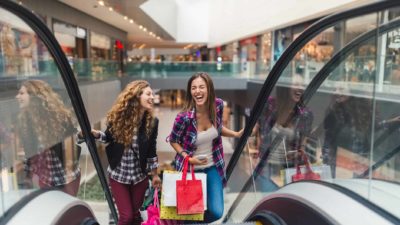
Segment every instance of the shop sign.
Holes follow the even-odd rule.
[[[90,41],[91,47],[94,47],[104,49],[110,49],[111,45],[111,41],[110,38],[104,35],[101,35],[94,32],[91,32],[90,37]]]

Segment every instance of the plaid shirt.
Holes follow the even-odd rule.
[[[197,125],[195,107],[192,110],[180,113],[176,116],[173,128],[170,134],[167,138],[167,142],[171,142],[180,144],[185,152],[191,157],[194,153],[196,151],[196,147],[195,143],[197,139]],[[213,140],[212,146],[213,146],[212,150],[213,160],[219,174],[225,185],[226,181],[224,167],[225,166],[224,157],[221,134],[222,130],[222,125],[223,103],[222,99],[216,98],[215,102],[216,104],[216,126],[218,133],[218,137]],[[175,157],[175,166],[178,171],[182,170],[184,158],[180,155],[178,153]]]
[[[38,176],[40,181],[47,185],[52,186],[57,186],[67,184],[77,179],[80,175],[80,170],[78,162],[74,163],[72,170],[66,170],[62,165],[61,161],[57,156],[55,152],[50,149],[47,149],[37,154],[32,157],[28,158],[25,162],[25,170],[33,173]]]
[[[120,183],[128,184],[132,184],[134,185],[144,180],[147,176],[147,171],[142,171],[140,164],[139,153],[139,149],[137,143],[137,137],[135,134],[132,139],[132,144],[130,148],[125,150],[121,160],[117,167],[113,171],[109,166],[107,170],[109,174],[110,178]],[[147,158],[147,168],[149,171],[158,168],[158,157],[152,158]],[[105,140],[105,134],[101,131],[101,140]]]

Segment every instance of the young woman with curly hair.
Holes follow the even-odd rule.
[[[76,196],[79,187],[80,177],[79,163],[71,147],[66,147],[64,141],[73,135],[76,130],[74,126],[72,113],[64,104],[59,95],[53,90],[49,84],[41,80],[26,80],[21,86],[16,97],[20,107],[20,112],[18,116],[17,131],[25,156],[25,167],[27,174],[28,181],[31,182],[31,178],[37,177],[39,187],[60,187],[64,192]]]
[[[207,173],[207,209],[204,216],[204,223],[210,223],[217,220],[222,217],[224,209],[223,188],[226,182],[224,167],[224,156],[221,136],[240,138],[243,133],[243,129],[238,132],[233,131],[227,128],[222,125],[223,105],[222,99],[216,97],[213,83],[211,77],[206,73],[200,72],[193,75],[189,80],[187,84],[186,99],[183,110],[177,115],[171,132],[167,139],[176,152],[175,165],[177,170],[182,170],[184,159],[188,156],[189,163],[193,164],[196,171],[201,171]]]
[[[154,117],[152,113],[154,96],[148,82],[143,80],[137,80],[128,84],[118,97],[107,116],[107,128],[104,133],[96,130],[91,130],[94,137],[108,144],[106,150],[109,163],[108,170],[111,190],[119,213],[118,225],[133,224],[141,225],[141,219],[139,211],[144,199],[145,192],[148,186],[148,172],[150,172],[152,177],[152,186],[159,187],[161,182],[157,172],[158,164],[158,160],[156,152],[156,141],[158,133],[158,119]]]

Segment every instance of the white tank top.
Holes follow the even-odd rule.
[[[212,157],[213,140],[218,137],[218,133],[215,127],[213,126],[208,129],[204,131],[201,131],[197,133],[197,138],[195,144],[197,149],[195,151],[193,156],[195,157],[199,155],[206,155],[207,160],[207,164],[205,165],[195,165],[195,169],[202,169],[210,167],[214,165],[213,156]]]

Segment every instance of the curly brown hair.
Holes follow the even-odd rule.
[[[118,143],[124,144],[126,147],[130,145],[132,141],[132,137],[137,134],[137,133],[142,121],[141,112],[142,108],[140,104],[140,98],[145,88],[150,86],[148,82],[144,80],[137,80],[128,84],[125,88],[119,95],[115,103],[110,110],[107,115],[107,122],[110,127],[110,132],[112,133],[114,140]],[[152,112],[145,112],[146,130],[146,135],[150,136],[151,129],[154,118]]]
[[[21,86],[25,87],[29,96],[29,104],[26,109],[22,110],[19,115],[19,128],[21,129],[22,135],[32,135],[27,132],[33,129],[37,136],[38,142],[45,147],[49,147],[63,140],[73,129],[74,120],[70,109],[66,107],[60,97],[52,88],[49,84],[41,80],[28,80],[23,82]]]

